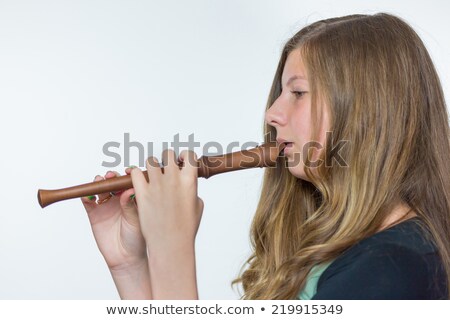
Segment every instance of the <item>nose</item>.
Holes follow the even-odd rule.
[[[282,107],[277,99],[272,105],[266,112],[265,116],[265,120],[267,124],[274,127],[278,126],[282,126],[286,125],[287,121],[287,115],[283,108]]]

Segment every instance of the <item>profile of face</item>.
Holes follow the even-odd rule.
[[[311,108],[311,96],[309,90],[308,76],[302,60],[300,49],[295,49],[288,56],[283,70],[281,79],[282,91],[280,95],[266,112],[265,119],[266,123],[276,129],[277,142],[292,142],[285,148],[284,153],[288,160],[288,170],[296,177],[308,181],[305,171],[306,154],[302,154],[309,148],[311,149],[310,160],[314,162],[317,158],[326,141],[326,132],[329,128],[329,117],[327,108],[322,108],[322,121],[316,125],[319,131],[318,140],[311,142],[312,125]],[[309,166],[313,174],[316,169],[314,166]]]

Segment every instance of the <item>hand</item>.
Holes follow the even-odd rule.
[[[82,202],[87,212],[94,236],[100,251],[104,257],[109,268],[113,270],[118,269],[125,268],[136,263],[140,260],[146,259],[146,249],[145,242],[140,229],[138,214],[134,200],[129,197],[134,194],[134,189],[129,189],[119,193],[100,205],[86,197],[82,197]],[[116,172],[108,171],[104,178],[100,176],[96,176],[94,181],[113,178],[121,175]],[[105,199],[109,194],[98,194],[99,201]],[[130,174],[131,168],[127,168],[125,173]]]
[[[162,171],[156,158],[150,157],[147,161],[148,183],[140,169],[133,169],[131,173],[139,214],[140,225],[147,245],[152,294],[154,299],[198,299],[195,262],[195,239],[201,219],[204,205],[202,200],[197,195],[198,162],[195,153],[191,151],[182,151],[177,162],[174,150],[164,150],[163,155],[163,161],[166,165]],[[183,167],[179,168],[179,163],[184,163]]]
[[[142,227],[142,231],[149,249],[149,254],[155,250],[171,248],[177,248],[184,245],[194,245],[204,206],[202,199],[197,196],[198,164],[196,154],[192,151],[182,151],[177,160],[174,150],[166,149],[163,153],[163,163],[166,164],[162,170],[155,156],[147,159],[148,182],[139,168],[132,169],[131,175],[138,205],[140,223]],[[180,168],[179,163],[184,163],[183,167]]]
[[[96,242],[109,268],[119,294],[122,299],[152,299],[148,259],[147,258],[145,241],[141,232],[136,204],[134,198],[134,189],[129,189],[118,193],[105,202],[98,204],[87,196],[81,199],[88,215]],[[108,179],[121,175],[116,172],[107,172],[104,178]],[[110,195],[106,193],[98,196],[100,201],[105,199]],[[96,176],[94,181],[98,181],[104,179],[102,176]],[[130,174],[132,168],[127,168],[125,173]]]

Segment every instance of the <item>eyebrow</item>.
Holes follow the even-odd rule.
[[[297,75],[290,77],[286,84],[287,87],[292,81],[299,79],[303,80],[308,81],[304,76],[297,74]],[[281,82],[281,88],[283,88],[283,82]]]
[[[286,86],[287,86],[293,81],[298,79],[307,80],[306,77],[305,77],[301,75],[295,75],[293,76],[287,81]]]

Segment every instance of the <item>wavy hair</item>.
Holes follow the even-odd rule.
[[[449,118],[440,81],[431,59],[421,39],[409,25],[398,17],[383,12],[373,15],[353,15],[318,21],[300,30],[284,45],[266,105],[266,111],[281,94],[281,77],[288,54],[299,48],[309,77],[312,106],[314,120],[320,116],[320,109],[313,106],[326,105],[329,110],[332,136],[327,138],[326,146],[335,145],[344,140],[350,141],[339,153],[349,166],[319,166],[313,177],[307,161],[305,171],[311,182],[296,178],[288,171],[286,160],[280,157],[275,168],[265,168],[261,194],[251,228],[251,242],[253,252],[244,265],[239,276],[232,284],[242,283],[244,291],[242,299],[294,299],[304,287],[307,276],[313,266],[336,258],[345,250],[365,238],[375,234],[394,207],[401,202],[407,205],[424,221],[426,234],[438,250],[447,274],[450,275],[450,143]],[[264,123],[265,142],[273,141],[276,129]],[[319,154],[324,163],[332,163],[333,154],[327,146]],[[311,137],[318,137],[315,127]]]

